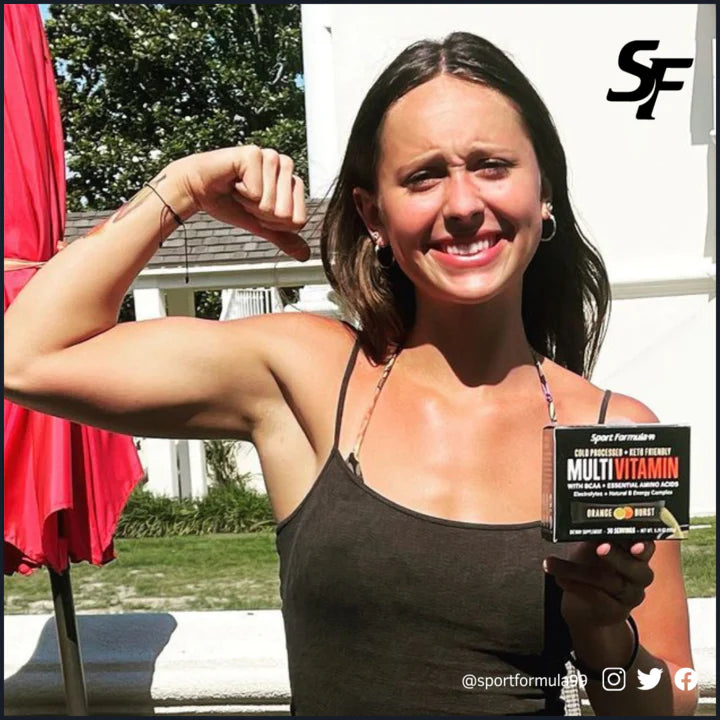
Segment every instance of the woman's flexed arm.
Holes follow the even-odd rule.
[[[306,221],[302,182],[292,174],[292,162],[274,152],[250,146],[224,149],[192,156],[172,163],[130,201],[105,222],[52,258],[28,283],[5,314],[5,395],[12,401],[46,412],[132,434],[157,434],[194,436],[203,432],[224,434],[230,422],[227,414],[244,413],[242,405],[229,410],[228,385],[238,380],[225,370],[233,366],[227,354],[237,344],[229,342],[231,326],[183,317],[116,325],[120,304],[133,280],[177,224],[166,204],[183,220],[203,209],[222,221],[251,230],[299,259],[306,259],[310,250],[297,233]],[[271,373],[262,370],[262,332],[254,332],[259,323],[237,323],[232,337],[245,336],[243,358],[250,385],[259,396],[273,392]],[[157,426],[159,412],[166,421]]]

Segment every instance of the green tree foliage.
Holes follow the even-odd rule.
[[[197,291],[195,294],[195,301],[196,317],[218,320],[220,316],[222,308],[222,301],[221,292],[217,290],[208,290],[206,291]]]
[[[119,323],[132,321],[136,321],[135,311],[134,298],[132,293],[128,293],[123,299],[119,313],[118,318]]]
[[[188,154],[237,144],[254,143],[274,148],[294,158],[300,175],[306,175],[306,147],[299,5],[275,4],[67,4],[51,4],[46,29],[56,68],[66,141],[68,171],[68,209],[77,210],[114,208],[132,196],[142,184],[168,162]]]

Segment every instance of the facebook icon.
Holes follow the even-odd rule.
[[[680,690],[691,691],[697,686],[697,674],[695,670],[687,667],[684,667],[677,670],[674,676],[674,683]]]

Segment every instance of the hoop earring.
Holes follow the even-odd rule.
[[[370,233],[374,241],[374,250],[378,265],[385,270],[389,270],[396,263],[394,256],[388,245],[387,249],[390,250],[392,258],[391,262],[388,264],[383,263],[380,258],[380,251],[387,248],[385,246],[381,246],[379,241],[380,239],[380,234],[375,231]]]
[[[552,223],[552,231],[549,236],[545,237],[541,232],[540,242],[547,242],[551,241],[554,237],[557,231],[557,223],[555,218],[552,212],[552,204],[548,203],[547,205],[549,213],[549,217],[547,220]],[[545,222],[545,220],[542,221]]]

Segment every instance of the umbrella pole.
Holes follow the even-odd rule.
[[[48,567],[51,583],[59,649],[63,676],[67,711],[69,716],[88,716],[87,694],[78,636],[74,604],[70,576],[70,565],[61,574]]]

